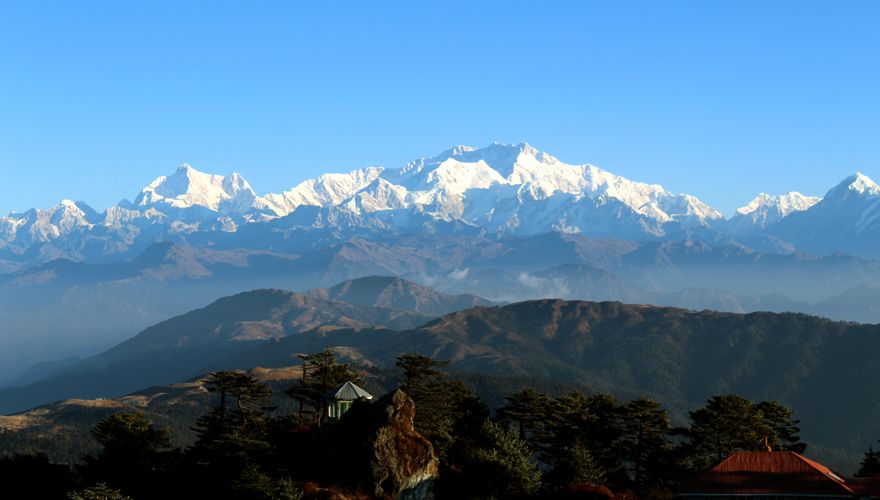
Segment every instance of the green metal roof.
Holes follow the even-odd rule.
[[[363,398],[366,399],[372,399],[374,396],[350,381],[349,380],[336,389],[332,390],[328,393],[328,396],[334,399],[344,401],[352,401]]]

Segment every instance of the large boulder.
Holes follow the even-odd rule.
[[[438,476],[438,461],[431,442],[414,429],[415,404],[404,392],[398,389],[384,396],[374,403],[355,404],[331,430],[335,437],[347,442],[340,448],[346,456],[339,464],[345,464],[346,471],[360,486],[378,498],[393,498],[407,500],[420,500],[432,497],[433,484]]]

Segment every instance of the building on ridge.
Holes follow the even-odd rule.
[[[748,497],[752,500],[784,499],[789,500],[802,499],[819,500],[828,499],[877,498],[878,491],[873,481],[858,479],[849,482],[824,465],[791,451],[768,451],[737,451],[708,471],[697,475],[684,482],[678,493],[679,498],[691,500],[721,500]]]
[[[374,396],[351,381],[347,381],[326,394],[327,406],[327,414],[330,419],[339,419],[344,413],[350,409],[354,401],[361,400],[371,400]]]

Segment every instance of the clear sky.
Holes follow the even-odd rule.
[[[207,172],[241,172],[259,193],[278,192],[319,173],[376,165],[398,167],[410,159],[433,155],[453,145],[527,142],[570,163],[591,163],[634,180],[662,183],[668,190],[691,193],[728,214],[760,191],[820,194],[857,169],[880,181],[880,2],[857,1],[527,2],[230,2],[0,1],[0,213],[53,205],[63,198],[83,200],[100,210],[134,194],[157,176],[171,173],[181,161]]]

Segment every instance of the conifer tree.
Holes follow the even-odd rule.
[[[351,369],[349,364],[339,363],[334,352],[330,348],[320,352],[298,356],[303,360],[303,375],[299,383],[292,386],[286,390],[286,394],[298,401],[300,405],[299,416],[304,419],[306,414],[311,414],[313,423],[320,426],[325,421],[328,403],[326,394],[347,381],[351,381],[356,384],[362,384],[361,376]]]
[[[551,465],[554,469],[567,467],[566,458],[558,451],[572,449],[578,443],[589,451],[592,458],[605,476],[609,478],[623,473],[622,454],[617,445],[623,433],[620,407],[612,396],[605,394],[586,395],[580,392],[571,392],[553,400],[548,406],[544,424],[537,434],[537,440],[543,461]],[[551,477],[561,481],[566,475],[553,473]]]
[[[400,387],[415,403],[414,425],[417,431],[431,440],[442,462],[447,463],[465,455],[482,432],[484,423],[489,416],[489,410],[480,398],[474,393],[473,389],[460,381],[450,380],[442,369],[450,363],[414,353],[399,355],[396,364],[401,371],[400,380]]]
[[[672,429],[667,413],[658,402],[644,398],[640,398],[623,405],[623,438],[620,444],[624,460],[628,465],[636,491],[644,491],[650,486],[658,487],[664,485],[674,476],[675,470],[674,448],[670,439]]]
[[[557,484],[565,485],[578,484],[591,484],[600,485],[605,482],[605,475],[603,470],[597,463],[592,454],[579,438],[561,452],[562,459],[554,470],[556,477]]]
[[[272,392],[253,377],[241,372],[223,371],[211,373],[206,382],[209,391],[219,394],[218,405],[210,412],[199,419],[194,428],[198,439],[187,453],[188,458],[195,464],[198,480],[204,483],[206,494],[221,495],[236,478],[240,477],[244,470],[263,461],[270,446],[267,436],[265,414],[273,408],[267,404]]]
[[[539,393],[533,389],[528,388],[505,398],[508,404],[498,409],[497,414],[500,419],[512,421],[516,424],[520,437],[526,439],[537,431],[543,424],[546,417],[547,407],[550,403],[550,399],[547,395]]]
[[[483,425],[479,435],[462,459],[467,485],[466,491],[459,492],[458,496],[464,496],[472,498],[516,498],[525,496],[536,492],[540,486],[541,472],[531,458],[532,453],[525,440],[519,438],[516,431],[497,423],[486,420]]]
[[[105,483],[126,493],[138,496],[151,496],[157,493],[156,487],[163,479],[163,468],[168,464],[168,457],[162,451],[170,446],[168,430],[156,429],[141,413],[122,413],[112,414],[90,431],[103,449],[96,456],[85,456],[85,464],[81,469],[82,476],[90,483]]]
[[[861,462],[860,467],[856,475],[858,477],[880,477],[880,451],[874,451],[871,446],[865,454]]]
[[[768,442],[772,449],[776,450],[791,451],[802,453],[806,450],[807,445],[800,441],[798,434],[800,430],[798,426],[799,420],[794,419],[794,414],[793,410],[782,404],[776,401],[763,401],[757,405],[762,415],[764,423],[767,427],[769,431],[768,436]]]
[[[453,403],[452,394],[446,374],[439,369],[448,365],[448,361],[441,361],[415,353],[399,355],[396,362],[397,367],[402,371],[400,378],[400,388],[412,399],[415,404],[416,411],[414,419],[414,425],[417,431],[427,437],[436,445],[444,445],[451,441]]]
[[[763,415],[758,406],[742,396],[729,394],[711,397],[704,407],[690,413],[692,423],[686,434],[688,440],[687,451],[692,467],[697,470],[707,469],[736,451],[760,450],[763,446],[764,440],[772,431],[764,420]]]

